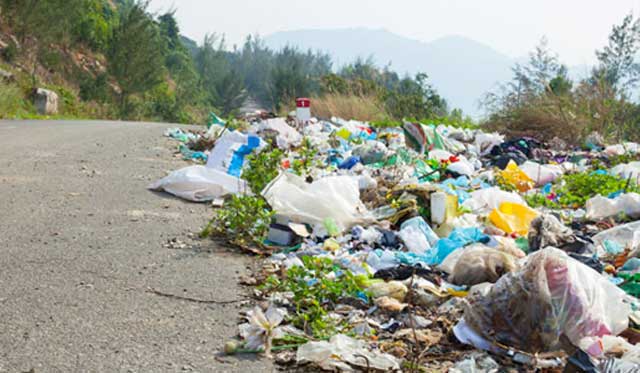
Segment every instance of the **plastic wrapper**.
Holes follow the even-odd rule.
[[[358,181],[357,177],[345,176],[331,176],[320,179],[310,184],[305,182],[301,177],[290,173],[282,173],[266,186],[262,194],[276,213],[289,217],[293,221],[315,225],[322,225],[328,218],[333,219],[337,228],[341,232],[355,225],[374,222],[374,220],[360,200],[359,195]]]
[[[531,223],[539,214],[534,210],[525,205],[507,202],[503,202],[499,208],[492,211],[489,216],[490,221],[498,228],[509,234],[514,233],[522,235],[527,235]]]
[[[313,363],[322,369],[332,371],[344,371],[349,372],[354,371],[358,368],[362,369],[369,368],[384,371],[396,371],[401,368],[397,359],[391,355],[368,350],[364,341],[357,340],[342,334],[336,334],[328,341],[309,342],[299,347],[296,356],[297,363]]]
[[[554,248],[547,248],[529,256],[525,265],[518,271],[505,275],[492,287],[487,295],[472,295],[464,300],[464,321],[477,333],[488,341],[494,341],[513,348],[532,353],[554,351],[562,348],[560,340],[561,335],[565,335],[573,345],[580,346],[585,341],[590,341],[606,335],[616,335],[627,329],[630,306],[625,302],[626,294],[591,268],[573,259],[562,251]]]
[[[166,192],[187,200],[198,202],[209,201],[230,194],[248,191],[248,187],[245,181],[237,177],[228,174],[219,170],[197,165],[180,169],[172,172],[167,176],[149,185],[147,189]]]
[[[636,218],[640,217],[640,195],[636,193],[627,193],[612,199],[598,195],[590,199],[586,202],[586,218],[590,220],[600,220],[616,216],[620,214],[624,214],[632,218]]]

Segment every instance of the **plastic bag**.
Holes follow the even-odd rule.
[[[499,172],[499,175],[507,182],[512,185],[521,192],[525,192],[532,189],[535,183],[525,172],[523,172],[513,160],[510,160],[506,167],[503,171]]]
[[[322,225],[326,218],[332,218],[340,232],[355,225],[373,222],[373,218],[359,199],[358,177],[348,176],[331,176],[320,179],[310,184],[305,182],[301,177],[291,173],[282,173],[264,188],[262,194],[276,213],[289,217],[293,221],[315,225]]]
[[[557,165],[542,165],[531,161],[527,161],[518,167],[532,180],[535,181],[535,186],[542,186],[552,182],[562,175],[563,173],[562,167]]]
[[[503,202],[499,208],[492,211],[489,216],[490,221],[498,228],[509,234],[516,233],[522,235],[527,235],[531,223],[539,214],[534,210],[525,205],[508,202]]]
[[[492,187],[475,191],[470,194],[470,198],[464,202],[462,206],[471,209],[471,210],[479,213],[490,210],[499,208],[500,205],[505,202],[509,202],[517,204],[526,205],[525,201],[521,196],[516,193],[511,192],[507,192],[497,187]]]
[[[606,241],[614,242],[624,248],[628,248],[632,246],[634,241],[634,232],[640,231],[640,220],[635,222],[622,225],[603,231],[592,237],[592,238],[598,249],[598,254],[602,254],[605,252],[604,247]]]
[[[396,358],[389,354],[370,351],[366,348],[365,342],[357,340],[342,334],[336,334],[328,341],[308,342],[298,348],[296,355],[296,359],[298,363],[305,363],[310,362],[315,364],[325,370],[355,372],[353,366],[363,369],[368,368],[384,371],[395,371],[400,369],[400,365]]]
[[[473,245],[475,246],[460,250],[462,253],[457,260],[448,281],[456,285],[466,285],[471,286],[486,282],[494,283],[506,273],[514,271],[517,267],[515,258],[508,254],[482,245]]]
[[[531,255],[522,269],[504,276],[493,285],[487,295],[471,295],[464,300],[464,321],[477,333],[488,340],[524,351],[536,353],[561,349],[560,338],[564,333],[575,346],[584,346],[584,342],[593,340],[606,335],[616,335],[627,329],[630,306],[625,302],[626,294],[594,270],[570,257],[562,251],[554,248],[547,248]]]
[[[448,237],[438,240],[435,245],[422,255],[410,254],[398,252],[396,254],[400,261],[406,264],[414,264],[420,262],[429,265],[437,265],[442,263],[450,254],[459,249],[473,243],[478,242],[486,243],[490,240],[489,236],[485,235],[477,228],[455,228]]]
[[[419,228],[415,226],[409,226],[399,231],[398,236],[404,243],[406,247],[410,252],[418,254],[424,254],[431,246],[423,232]]]
[[[159,191],[164,191],[184,199],[197,202],[209,201],[229,194],[233,194],[249,190],[245,181],[241,179],[218,170],[198,165],[178,169],[165,177],[149,185],[148,189]]]
[[[475,144],[479,151],[481,155],[486,155],[491,152],[494,146],[500,145],[504,140],[504,136],[496,133],[477,133],[475,140]]]
[[[390,281],[388,282],[377,282],[372,284],[367,290],[371,295],[374,299],[386,296],[393,298],[402,302],[407,294],[408,289],[402,282],[396,281]]]
[[[640,217],[640,195],[636,193],[626,193],[628,194],[623,194],[613,199],[607,198],[599,195],[589,199],[586,203],[586,218],[594,221],[616,216],[623,213],[632,218],[636,218]]]
[[[260,138],[254,135],[246,135],[234,130],[233,132],[226,132],[221,138],[216,141],[214,148],[210,152],[206,166],[210,168],[216,169],[240,178],[244,163],[245,157],[250,154],[255,150],[261,150],[266,144]]]
[[[631,162],[626,164],[620,164],[612,168],[610,171],[611,174],[618,176],[626,180],[630,178],[637,181],[640,177],[640,161]]]

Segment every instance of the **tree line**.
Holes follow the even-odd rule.
[[[488,111],[486,126],[515,136],[530,135],[550,140],[555,137],[574,143],[594,132],[615,141],[629,140],[640,141],[640,108],[637,89],[640,82],[640,64],[636,61],[640,47],[640,20],[629,15],[612,28],[606,45],[595,51],[597,63],[583,79],[572,79],[569,75],[567,66],[561,63],[557,54],[551,51],[545,38],[530,55],[528,63],[515,65],[513,69],[513,79],[487,95],[484,104]]]
[[[173,11],[158,15],[150,13],[147,0],[0,0],[1,14],[18,38],[32,69],[33,86],[38,83],[37,66],[51,65],[51,45],[67,50],[81,46],[105,57],[107,64],[106,72],[92,74],[81,71],[73,80],[77,81],[79,96],[83,100],[110,104],[119,118],[154,117],[167,121],[189,122],[213,110],[224,116],[233,115],[250,96],[266,107],[276,112],[289,108],[296,97],[334,94],[365,95],[373,98],[392,119],[407,117],[423,118],[448,113],[447,103],[428,82],[426,75],[401,76],[387,68],[378,68],[371,60],[358,60],[336,72],[329,54],[287,47],[277,51],[267,48],[259,36],[249,36],[241,46],[228,47],[222,34],[208,34],[199,46],[182,36]]]

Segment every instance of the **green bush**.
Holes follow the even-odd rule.
[[[103,102],[107,101],[109,94],[108,78],[107,74],[101,73],[103,74],[98,74],[95,78],[91,76],[87,76],[81,81],[80,86],[80,90],[79,94],[81,99],[84,101],[92,101]]]
[[[20,111],[23,100],[24,99],[19,88],[12,84],[8,84],[0,81],[0,118],[11,118],[17,114]]]
[[[15,60],[18,54],[18,49],[16,44],[12,41],[11,41],[6,48],[3,49],[1,54],[4,60],[8,62],[9,63],[13,63]]]
[[[271,219],[274,213],[269,209],[265,200],[260,197],[245,195],[233,195],[231,199],[226,202],[224,206],[216,211],[214,216],[205,228],[201,233],[202,238],[208,236],[225,238],[229,243],[240,246],[253,245],[261,246],[266,236]]]
[[[248,165],[247,169],[244,170],[242,176],[248,183],[252,191],[257,194],[261,192],[268,183],[278,175],[280,168],[280,164],[284,155],[284,154],[279,148],[273,148],[261,151],[260,153],[254,154],[247,157]]]

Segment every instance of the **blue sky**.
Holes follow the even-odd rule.
[[[527,0],[324,0],[320,1],[300,0],[152,0],[151,10],[158,11],[177,8],[177,17],[184,34],[199,41],[209,32],[225,34],[229,44],[240,43],[247,34],[254,33],[265,35],[278,31],[302,29],[323,29],[353,27],[382,28],[404,36],[423,41],[430,41],[446,35],[459,35],[468,37],[491,46],[497,50],[513,57],[521,57],[531,50],[543,36],[547,36],[551,48],[559,54],[563,62],[572,65],[591,64],[594,60],[594,50],[604,44],[613,24],[618,23],[630,12],[640,16],[640,0]]]

